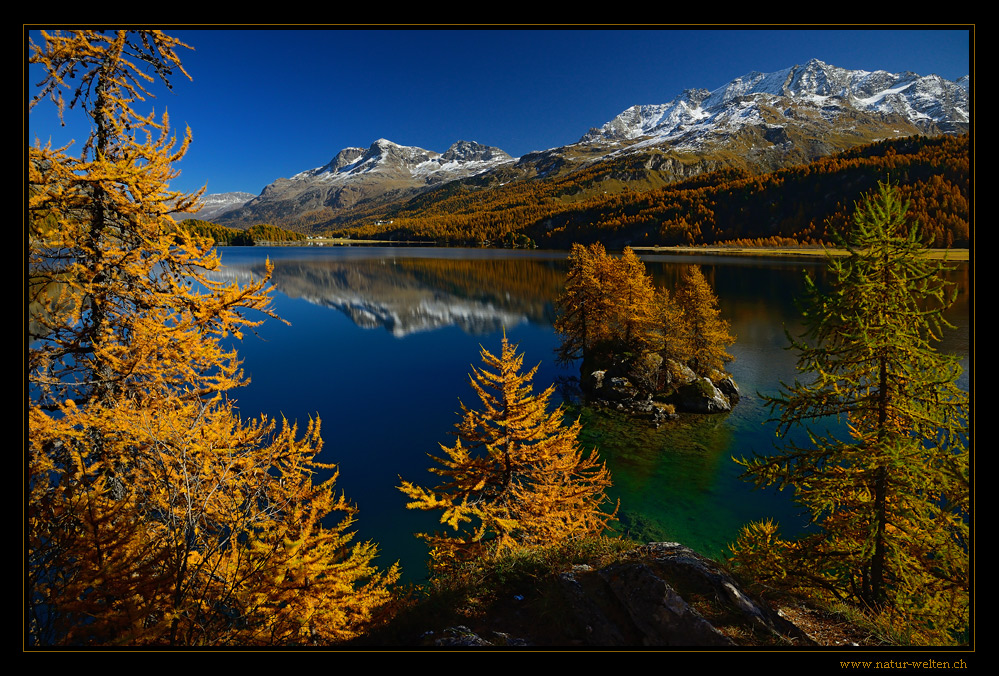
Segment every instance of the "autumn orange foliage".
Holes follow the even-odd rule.
[[[721,319],[716,296],[704,276],[699,266],[689,265],[685,270],[674,295],[681,319],[680,329],[687,352],[687,363],[695,373],[704,374],[724,371],[726,363],[734,359],[725,349],[735,341],[730,332],[729,322]]]
[[[734,342],[728,323],[720,318],[717,299],[698,266],[688,266],[673,294],[666,289],[655,289],[642,261],[627,246],[620,258],[608,255],[601,243],[588,246],[574,244],[569,256],[569,269],[564,290],[557,300],[559,314],[554,326],[563,339],[555,353],[561,363],[581,359],[583,374],[617,365],[650,388],[662,379],[652,371],[669,368],[669,362],[687,366],[700,376],[712,376],[724,372],[725,363],[734,359],[725,349]]]
[[[832,156],[762,174],[737,157],[722,160],[736,165],[678,180],[674,172],[635,168],[633,159],[622,157],[531,180],[497,180],[498,185],[460,183],[412,201],[392,213],[392,225],[378,225],[388,207],[356,208],[347,216],[327,207],[302,216],[289,216],[282,226],[317,230],[330,229],[357,237],[415,239],[459,242],[504,241],[523,233],[545,248],[565,248],[574,242],[637,243],[660,246],[718,244],[765,246],[820,245],[849,222],[853,202],[888,174],[898,181],[927,244],[935,247],[968,246],[970,239],[970,183],[969,136],[895,138],[857,147]],[[622,183],[619,193],[609,189],[621,175],[635,174],[639,180]]]
[[[141,116],[133,107],[149,95],[148,83],[183,70],[176,51],[186,45],[157,31],[73,31],[67,34],[42,32],[43,44],[31,44],[30,60],[46,73],[30,106],[50,96],[63,111],[62,90],[73,92],[69,107],[80,106],[92,121],[92,132],[78,154],[37,144],[28,149],[28,278],[27,639],[28,645],[251,645],[326,644],[355,636],[387,600],[398,569],[379,572],[372,563],[377,550],[371,543],[351,544],[354,508],[334,491],[335,467],[316,460],[322,446],[317,419],[299,437],[295,424],[241,420],[226,393],[245,382],[236,353],[220,342],[257,324],[246,311],[272,316],[266,278],[239,287],[212,278],[220,263],[210,244],[179,227],[168,214],[190,209],[200,194],[182,195],[167,189],[190,136],[177,147],[165,117]]]
[[[603,511],[605,489],[611,485],[610,473],[593,452],[584,455],[577,441],[581,426],[578,420],[564,427],[561,406],[549,414],[548,405],[554,386],[534,395],[531,382],[538,368],[521,373],[524,356],[504,336],[499,357],[482,348],[481,355],[487,368],[473,368],[470,382],[483,407],[479,410],[462,405],[463,417],[457,425],[457,441],[453,447],[441,445],[443,456],[430,456],[436,464],[429,470],[443,479],[432,491],[404,480],[399,489],[409,497],[408,509],[442,511],[440,523],[450,529],[442,533],[419,535],[431,545],[431,566],[436,570],[446,569],[451,563],[473,557],[496,555],[517,547],[548,544],[601,533],[616,514]]]

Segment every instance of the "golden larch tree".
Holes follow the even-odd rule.
[[[736,340],[731,334],[728,322],[721,318],[717,297],[698,266],[690,264],[684,272],[681,281],[674,294],[674,299],[680,312],[680,322],[687,365],[699,375],[709,375],[713,372],[724,372],[726,363],[734,359],[726,350]]]
[[[473,368],[470,382],[483,407],[479,410],[461,405],[463,414],[454,446],[441,445],[444,456],[429,455],[436,465],[429,470],[443,479],[432,491],[403,480],[400,490],[410,498],[407,508],[442,511],[440,522],[452,530],[441,533],[419,535],[431,545],[432,566],[442,568],[454,561],[480,555],[494,555],[518,546],[540,545],[601,533],[617,513],[604,511],[605,489],[611,485],[611,476],[594,452],[583,454],[577,439],[581,426],[578,420],[565,427],[561,406],[549,413],[548,406],[554,386],[534,395],[532,381],[538,367],[521,373],[524,356],[504,336],[499,357],[482,348],[481,355],[486,368]]]
[[[585,247],[576,243],[570,252],[566,286],[556,303],[559,313],[554,326],[562,341],[556,351],[558,361],[565,363],[582,357],[581,371],[584,377],[599,369],[618,368],[643,389],[654,390],[669,380],[664,372],[674,364],[687,365],[702,377],[724,372],[725,364],[734,358],[726,350],[734,341],[727,322],[720,317],[717,298],[698,266],[688,266],[672,295],[665,289],[655,289],[643,263],[629,246],[620,257],[612,257],[600,243]]]
[[[169,213],[190,209],[200,197],[168,190],[191,134],[177,147],[165,116],[140,115],[134,107],[150,95],[148,85],[184,71],[176,51],[187,46],[158,31],[41,32],[42,44],[30,43],[30,63],[42,73],[31,108],[49,96],[64,111],[63,91],[72,92],[68,107],[80,107],[93,125],[78,155],[36,143],[28,149],[28,283],[27,642],[31,645],[237,645],[324,644],[355,636],[386,601],[398,569],[379,572],[373,564],[374,545],[350,543],[354,508],[334,491],[335,468],[316,459],[322,447],[317,419],[300,439],[294,424],[240,420],[227,393],[244,381],[236,353],[220,342],[258,323],[244,314],[250,310],[272,316],[266,278],[240,287],[211,279],[220,262],[208,241],[192,236],[174,222]],[[330,477],[313,484],[318,471]]]
[[[556,302],[560,312],[554,328],[563,338],[556,351],[558,361],[564,363],[582,357],[585,371],[607,367],[613,362],[624,360],[633,364],[646,354],[658,351],[661,341],[658,331],[658,316],[654,289],[644,265],[629,246],[620,257],[609,256],[601,243],[585,246],[574,244],[571,251],[565,289]]]
[[[560,311],[554,325],[556,331],[563,337],[556,351],[556,358],[561,364],[592,355],[594,346],[606,340],[608,304],[603,287],[607,278],[606,265],[607,254],[602,244],[597,243],[587,247],[577,243],[572,246],[568,259],[569,265],[565,286],[557,301]]]
[[[611,278],[606,294],[610,306],[613,310],[613,332],[616,337],[614,352],[632,362],[636,361],[646,354],[658,352],[661,348],[662,339],[658,332],[658,316],[655,289],[643,263],[630,247],[626,247],[619,259],[612,259]]]

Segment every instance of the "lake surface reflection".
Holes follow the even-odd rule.
[[[541,363],[534,382],[537,390],[558,381],[560,395],[572,401],[574,368],[559,368],[554,362],[553,302],[563,286],[566,252],[404,248],[281,248],[220,248],[225,275],[243,281],[263,274],[268,256],[274,266],[274,308],[291,326],[270,320],[237,345],[251,384],[233,394],[245,418],[262,413],[304,423],[311,416],[321,418],[325,447],[320,459],[339,465],[338,488],[361,509],[355,526],[360,539],[380,543],[382,565],[401,559],[407,580],[424,578],[426,549],[412,533],[437,529],[433,514],[407,511],[399,477],[430,487],[436,483],[426,453],[436,453],[458,420],[459,398],[471,407],[479,404],[467,381],[471,364],[478,366],[480,345],[497,353],[503,332],[525,352],[525,366]],[[770,516],[780,521],[787,536],[808,526],[787,494],[751,490],[731,458],[771,452],[774,433],[759,393],[772,393],[795,376],[795,355],[786,350],[785,327],[794,334],[801,329],[795,302],[803,293],[802,269],[823,281],[822,261],[701,256],[642,256],[656,284],[674,288],[684,265],[699,264],[718,295],[721,310],[737,337],[731,370],[745,396],[730,415],[692,416],[658,430],[610,413],[573,406],[571,412],[584,420],[584,445],[598,448],[614,476],[613,498],[621,500],[621,524],[636,540],[678,540],[710,556],[720,556],[745,522]],[[969,266],[964,264],[951,276],[962,292],[948,319],[958,327],[947,334],[941,349],[963,356],[967,369]]]

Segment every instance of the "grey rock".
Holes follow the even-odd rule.
[[[741,394],[737,385],[731,376],[717,371],[713,371],[710,376],[712,381],[715,385],[726,397],[733,406],[741,400]]]
[[[722,634],[691,607],[686,602],[677,592],[649,567],[643,564],[622,564],[600,570],[600,574],[617,600],[621,603],[635,627],[642,634],[642,646],[733,646],[733,642]]]
[[[651,543],[628,553],[624,560],[602,568],[578,567],[558,577],[559,589],[568,607],[566,625],[574,643],[592,646],[686,646],[691,647],[732,646],[737,644],[727,632],[742,635],[771,636],[774,643],[807,644],[811,640],[794,625],[747,594],[735,579],[716,563],[677,543]],[[711,609],[711,617],[721,618],[725,625],[716,626],[690,604],[691,598],[697,598],[701,608]]]
[[[450,627],[442,631],[440,636],[436,636],[433,632],[428,632],[423,635],[424,641],[430,645],[441,647],[484,647],[507,646],[525,646],[529,645],[524,639],[512,638],[508,635],[500,632],[494,632],[494,638],[491,642],[481,637],[466,626],[461,625]]]
[[[705,376],[678,388],[676,394],[671,400],[678,411],[697,413],[714,413],[727,412],[731,410],[731,404],[727,397]]]

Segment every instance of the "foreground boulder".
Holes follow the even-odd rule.
[[[714,562],[677,543],[650,543],[631,552],[623,561],[598,570],[583,566],[561,576],[560,580],[578,639],[585,645],[600,646],[729,646],[742,644],[746,637],[753,636],[754,643],[797,644],[809,643],[803,632],[745,593],[734,579]]]
[[[580,565],[549,579],[542,585],[515,586],[482,610],[473,630],[465,625],[452,625],[442,630],[424,631],[418,643],[425,646],[482,647],[550,646],[601,647],[699,647],[816,645],[810,638],[782,615],[750,596],[719,564],[678,543],[660,542],[641,546],[627,552],[602,567]]]

